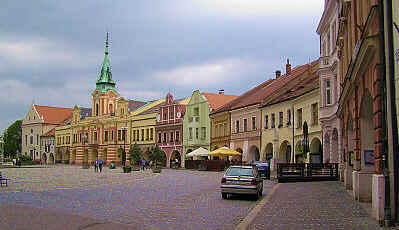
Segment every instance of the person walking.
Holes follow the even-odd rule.
[[[103,164],[103,162],[101,158],[98,162],[99,170],[100,174],[102,172]]]
[[[143,158],[141,161],[142,170],[144,171],[145,169],[145,161]]]
[[[98,172],[98,163],[97,159],[94,163],[94,168],[95,172]]]

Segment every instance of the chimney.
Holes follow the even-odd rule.
[[[286,73],[287,75],[291,73],[291,63],[290,65],[289,60],[287,57],[286,71]]]
[[[219,94],[224,94],[224,89],[220,89],[219,92]]]
[[[281,72],[282,71],[278,70],[274,73],[276,73],[276,79],[280,77],[281,76]]]

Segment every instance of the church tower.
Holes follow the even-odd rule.
[[[104,60],[103,59],[101,71],[99,77],[96,82],[96,88],[92,94],[92,116],[113,115],[115,114],[117,102],[118,94],[115,88],[115,82],[112,78],[112,76],[109,57],[108,58],[109,50],[109,40],[108,42],[109,35],[107,31],[106,42]]]

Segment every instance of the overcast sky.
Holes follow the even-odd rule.
[[[106,31],[110,31],[110,58],[113,77],[120,95],[128,99],[149,100],[162,98],[170,91],[176,98],[189,97],[194,90],[199,89],[203,92],[215,92],[219,89],[224,89],[226,94],[239,95],[274,75],[275,70],[282,69],[284,74],[285,62],[288,57],[293,66],[304,64],[319,57],[319,40],[315,31],[322,14],[324,0],[157,0],[113,1],[109,0],[61,1],[44,0],[26,1],[3,0],[0,9],[0,107],[0,131],[17,119],[22,119],[32,103],[43,105],[67,107],[80,106],[90,106],[90,94],[94,89],[104,55],[104,44]]]

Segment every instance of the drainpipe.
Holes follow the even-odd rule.
[[[389,130],[390,130],[387,126],[387,121],[382,121],[384,122],[383,126],[385,129],[385,145],[383,159],[384,168],[383,172],[384,176],[385,193],[384,212],[384,225],[387,227],[391,226],[391,216],[390,195],[390,191],[389,164],[389,157],[387,152],[388,148],[388,141],[387,135]],[[387,66],[386,65],[385,58],[385,45],[384,22],[384,5],[388,7],[387,0],[379,0],[379,22],[380,44],[380,48],[381,52],[380,56],[381,60],[380,60],[383,67]],[[391,89],[384,87],[386,84],[386,68],[382,72],[382,83],[381,85],[383,94],[382,95],[382,99],[383,107],[382,111],[383,115],[382,117],[385,118],[391,114],[387,115],[387,108],[388,104],[385,97],[386,97],[387,93],[392,94]],[[389,57],[389,51],[388,54]],[[388,90],[388,92],[385,91]]]
[[[389,102],[388,106],[390,107],[390,114],[387,114],[387,120],[391,120],[391,127],[388,127],[388,142],[388,146],[391,146],[391,149],[388,149],[391,157],[389,160],[392,160],[391,168],[386,161],[386,168],[390,168],[394,175],[393,178],[397,180],[398,178],[398,159],[395,157],[398,156],[398,127],[397,120],[396,105],[395,101],[396,97],[394,69],[393,40],[393,26],[392,5],[392,1],[388,0],[384,0],[384,4],[385,12],[384,18],[386,19],[386,49],[387,65],[388,65],[387,72],[387,96],[389,96]],[[397,200],[398,192],[398,182],[393,181],[394,189],[393,200],[394,204],[395,216],[392,218],[397,220],[398,212],[398,198]],[[389,174],[387,175],[389,179]]]

